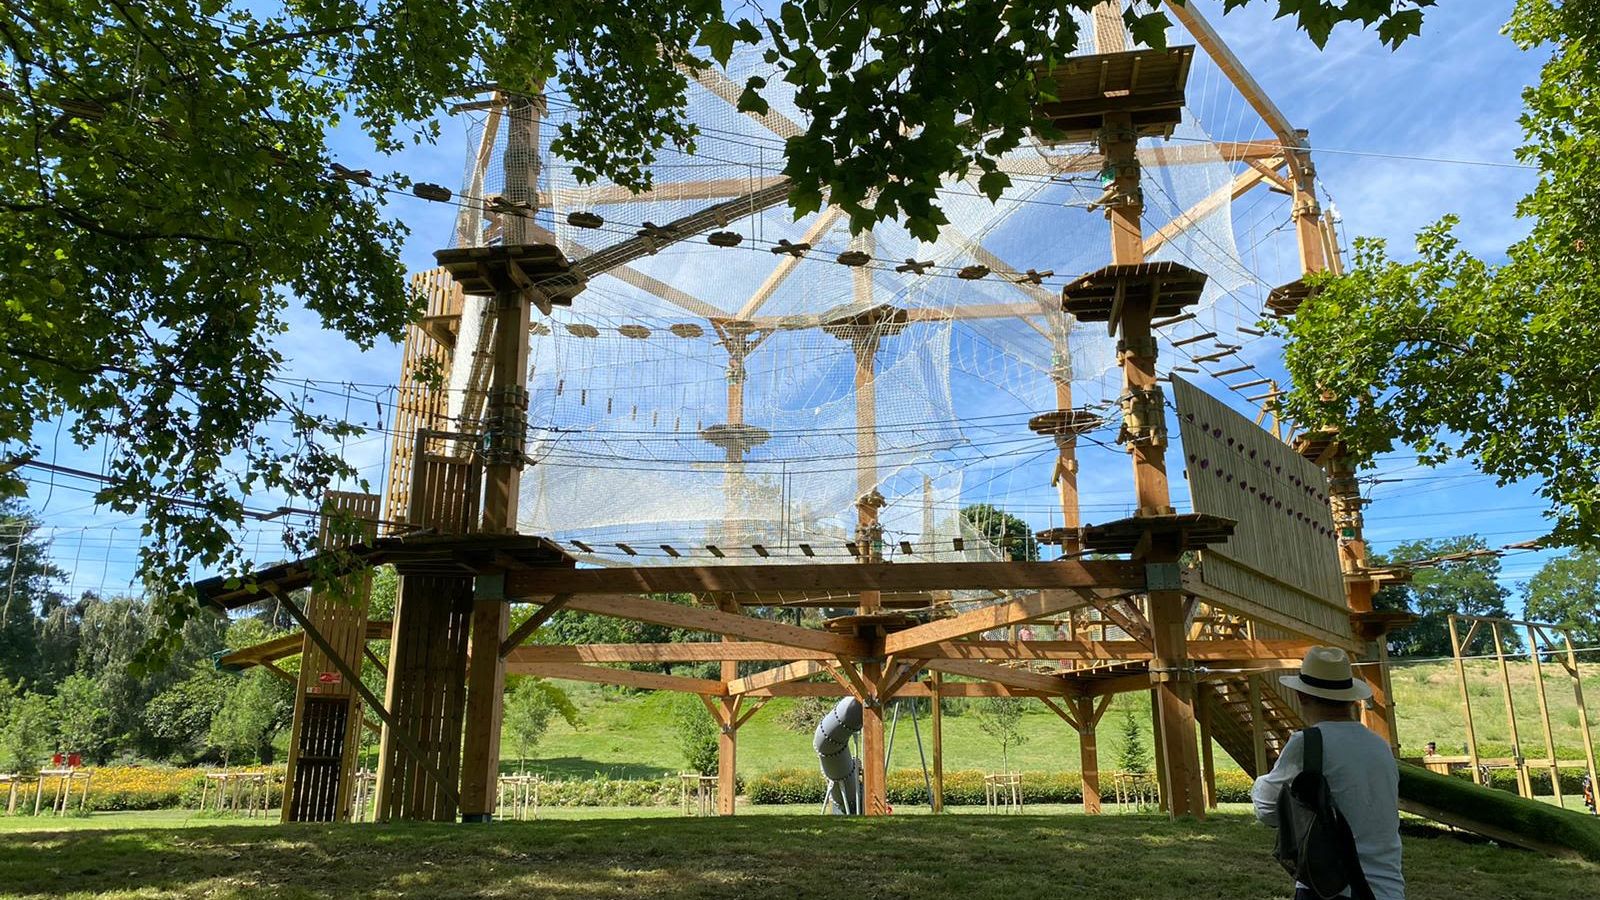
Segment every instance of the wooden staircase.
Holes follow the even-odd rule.
[[[1259,776],[1254,743],[1249,681],[1251,676],[1239,675],[1225,679],[1201,682],[1198,687],[1210,707],[1210,723],[1212,738],[1252,777]],[[1291,736],[1305,726],[1301,717],[1265,679],[1257,676],[1260,694],[1260,704],[1267,765],[1272,765]]]

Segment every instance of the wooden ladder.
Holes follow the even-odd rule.
[[[1257,769],[1253,738],[1252,713],[1248,676],[1240,675],[1225,679],[1202,682],[1199,689],[1208,692],[1207,700],[1211,705],[1211,733],[1218,744],[1253,778],[1262,774]],[[1269,766],[1275,762],[1283,747],[1294,733],[1305,726],[1299,715],[1272,686],[1262,680],[1260,687],[1262,721]]]

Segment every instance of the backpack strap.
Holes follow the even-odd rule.
[[[1306,727],[1302,732],[1303,772],[1319,775],[1323,774],[1323,745],[1322,734],[1316,726]]]

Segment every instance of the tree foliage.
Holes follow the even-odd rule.
[[[1531,620],[1559,624],[1571,629],[1574,646],[1600,647],[1600,550],[1580,550],[1546,562],[1525,586],[1526,617]]]
[[[103,764],[108,761],[117,735],[113,732],[110,712],[106,705],[98,682],[84,674],[73,674],[58,684],[54,699],[55,731],[58,749],[65,753],[78,753],[91,762]]]
[[[663,146],[693,150],[697,130],[687,118],[690,75],[727,58],[735,42],[770,41],[766,58],[781,86],[756,77],[742,85],[741,109],[759,110],[773,91],[794,92],[807,124],[784,148],[796,211],[815,208],[825,196],[847,209],[856,228],[899,214],[917,235],[932,236],[943,219],[933,194],[941,175],[975,175],[980,190],[993,197],[1006,185],[994,162],[1034,126],[1032,104],[1044,96],[1033,65],[1064,57],[1080,39],[1069,13],[1094,0],[934,4],[864,0],[848,4],[808,0],[726,8],[714,0],[418,2],[407,0],[287,0],[262,4],[223,0],[43,0],[7,6],[0,33],[0,154],[13,162],[0,173],[0,269],[9,274],[0,319],[0,440],[7,453],[35,452],[34,427],[51,419],[67,422],[77,445],[109,447],[100,501],[116,511],[145,513],[152,533],[139,552],[143,577],[158,588],[184,583],[191,568],[243,568],[246,555],[229,530],[243,523],[252,492],[316,498],[336,478],[358,474],[331,448],[356,427],[315,409],[314,396],[283,384],[283,334],[291,307],[302,306],[360,348],[396,335],[418,308],[404,287],[397,251],[406,229],[384,208],[388,195],[411,184],[405,173],[364,174],[391,151],[437,137],[439,112],[461,94],[488,84],[527,95],[557,81],[576,118],[562,125],[553,150],[574,162],[579,178],[602,176],[636,189],[651,186],[650,166]],[[1299,0],[1279,6],[1320,42],[1336,21],[1377,22],[1382,39],[1395,43],[1416,29],[1425,0]],[[150,643],[169,651],[195,606],[184,594],[161,590]],[[1138,39],[1158,44],[1165,18],[1146,3],[1135,3],[1124,17]],[[333,160],[327,137],[336,128],[371,147],[370,158]],[[295,530],[289,542],[300,549],[312,536]],[[10,474],[0,484],[15,492],[22,484]]]
[[[1419,621],[1389,633],[1389,650],[1393,655],[1428,658],[1449,657],[1453,651],[1447,623],[1450,614],[1509,618],[1505,603],[1511,593],[1498,582],[1501,566],[1498,556],[1485,555],[1415,570],[1410,583],[1383,588],[1373,600],[1377,608],[1409,611],[1419,616]],[[1406,542],[1395,546],[1388,554],[1374,555],[1374,565],[1384,565],[1487,549],[1486,543],[1476,535]],[[1463,654],[1493,653],[1492,639],[1489,628],[1480,628],[1470,645],[1462,647]],[[1503,630],[1502,645],[1507,651],[1520,648],[1522,642],[1514,632]],[[1465,641],[1469,624],[1459,627],[1459,636]]]
[[[0,678],[0,772],[30,774],[36,772],[47,756],[54,741],[54,719],[50,698],[37,692],[21,690]]]
[[[698,697],[682,696],[674,698],[673,721],[680,749],[687,765],[693,771],[705,775],[717,774],[719,766],[719,727]]]
[[[1036,561],[1039,557],[1039,546],[1031,528],[1026,521],[990,504],[978,503],[962,507],[961,514],[965,521],[1013,561]]]
[[[1002,770],[1009,772],[1009,750],[1026,742],[1029,734],[1021,728],[1025,702],[1022,698],[1006,697],[992,697],[978,700],[975,716],[979,729],[998,743],[1002,758]]]
[[[1125,773],[1145,773],[1151,771],[1152,759],[1143,737],[1138,718],[1133,708],[1125,708],[1119,727],[1119,734],[1121,741],[1118,757],[1118,769]]]
[[[579,723],[578,710],[569,697],[557,684],[538,677],[525,676],[516,679],[505,695],[503,709],[503,727],[516,748],[521,768],[525,769],[527,761],[546,731],[553,716],[559,716],[575,729]]]
[[[1427,464],[1463,456],[1502,483],[1531,479],[1552,508],[1554,541],[1600,547],[1600,219],[1593,214],[1600,203],[1600,20],[1589,3],[1520,0],[1506,32],[1524,49],[1553,48],[1538,84],[1524,91],[1522,161],[1539,169],[1538,185],[1516,208],[1531,232],[1507,250],[1504,264],[1493,265],[1464,251],[1455,232],[1457,218],[1448,216],[1418,234],[1416,261],[1393,260],[1382,240],[1356,240],[1354,263],[1346,276],[1318,278],[1321,291],[1288,320],[1286,363],[1297,387],[1286,400],[1288,412],[1302,423],[1334,425],[1354,452],[1367,460],[1400,444],[1415,448]]]

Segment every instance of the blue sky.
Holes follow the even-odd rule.
[[[1216,0],[1192,0],[1208,16],[1293,123],[1310,131],[1321,179],[1342,214],[1346,234],[1385,237],[1395,252],[1407,252],[1415,230],[1450,211],[1462,216],[1461,232],[1475,252],[1494,258],[1524,230],[1512,214],[1515,201],[1533,185],[1532,173],[1512,165],[1522,86],[1536,80],[1541,56],[1521,53],[1498,31],[1512,8],[1510,2],[1454,2],[1430,11],[1422,35],[1393,52],[1379,45],[1374,34],[1343,27],[1322,51],[1269,13],[1274,4],[1260,2],[1224,17]],[[1464,462],[1432,470],[1419,469],[1408,454],[1397,453],[1381,462],[1367,518],[1369,540],[1381,551],[1404,539],[1442,537],[1475,530],[1494,546],[1542,534],[1541,504],[1526,484],[1499,488]],[[123,590],[131,576],[139,522],[93,508],[81,480],[41,477],[28,498],[53,533],[58,564],[75,572],[72,589]],[[290,377],[383,386],[397,379],[400,350],[391,345],[360,352],[301,312],[284,344]],[[333,138],[335,157],[351,166],[402,171],[452,187],[459,181],[466,144],[465,123],[446,120],[440,144],[411,149],[395,160],[378,160],[355,132],[343,129]],[[403,259],[412,270],[430,267],[432,250],[447,245],[451,219],[446,208],[398,196],[390,208],[412,228]],[[36,436],[48,460],[82,469],[98,469],[101,453],[78,451],[48,427]],[[375,480],[382,475],[385,445],[378,437],[351,444],[347,453]],[[1504,572],[1508,587],[1531,576],[1546,554],[1524,553],[1506,557]],[[360,405],[371,389],[346,390],[329,385],[323,403]],[[250,537],[272,558],[272,531],[258,528]],[[1501,165],[1475,165],[1440,160],[1472,160]]]

